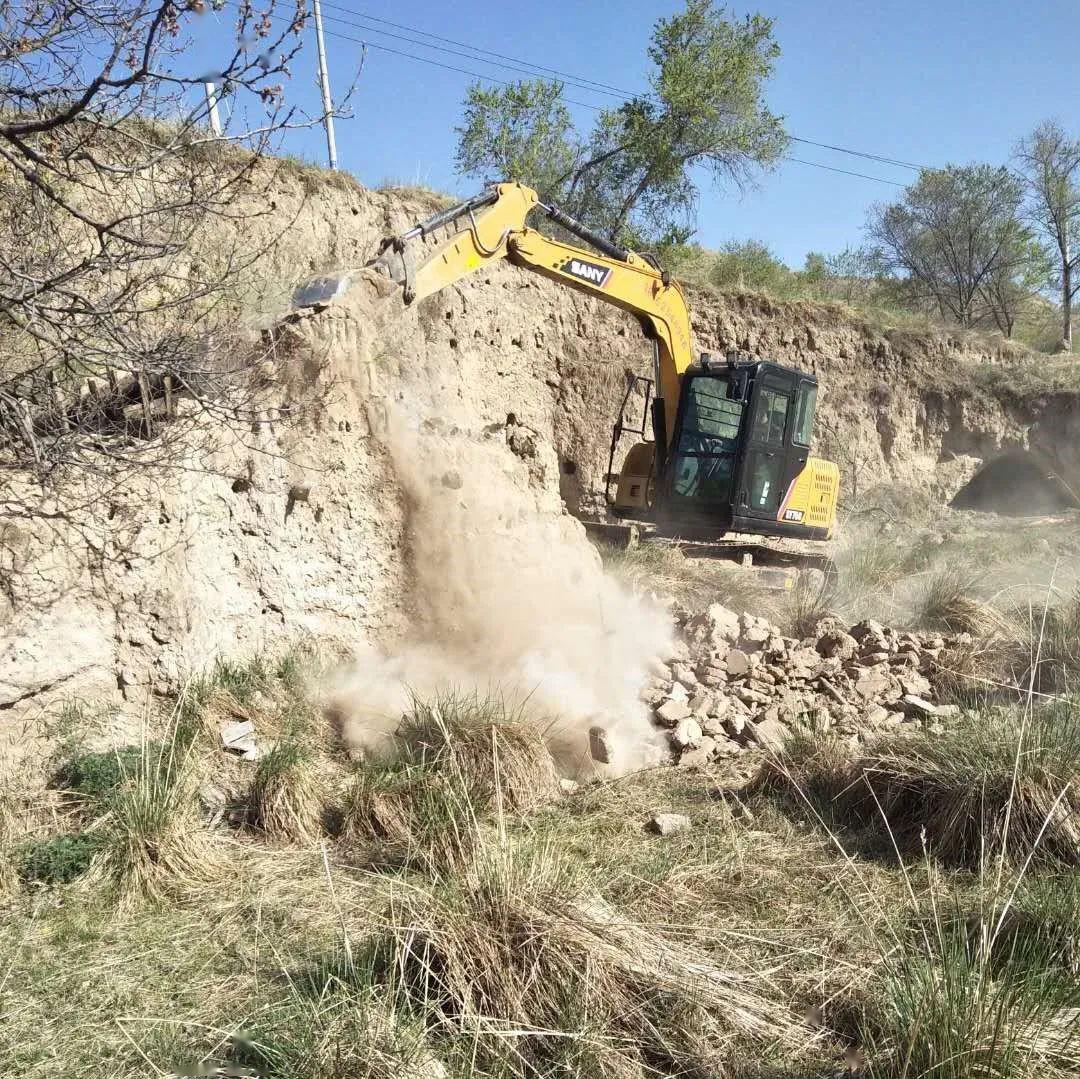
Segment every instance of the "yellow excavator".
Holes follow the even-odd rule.
[[[405,304],[412,304],[501,259],[611,304],[635,316],[654,348],[653,376],[631,378],[613,429],[607,481],[609,512],[619,519],[643,522],[667,536],[700,543],[718,541],[731,534],[822,541],[831,538],[835,526],[839,481],[837,465],[810,455],[818,384],[813,374],[766,360],[693,353],[688,306],[682,288],[652,258],[619,248],[556,207],[543,204],[534,190],[519,183],[499,183],[477,196],[437,214],[402,235],[385,240],[371,266],[402,285]],[[532,212],[541,212],[563,230],[588,244],[590,251],[559,241],[525,225]],[[613,464],[623,436],[637,437],[625,456],[612,494]],[[640,423],[626,419],[632,403]]]

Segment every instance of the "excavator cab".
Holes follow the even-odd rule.
[[[612,508],[618,516],[651,519],[666,532],[677,534],[732,532],[822,540],[832,534],[839,482],[836,465],[809,456],[818,389],[816,378],[804,371],[763,360],[742,361],[731,355],[724,364],[706,355],[683,372],[671,444],[647,456],[654,473],[643,487],[640,474],[646,462],[637,445],[628,453]],[[626,497],[634,491],[648,490],[648,497]],[[617,423],[614,442],[627,430]]]

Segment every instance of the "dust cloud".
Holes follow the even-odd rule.
[[[406,502],[411,639],[391,649],[367,648],[333,691],[333,704],[348,743],[376,754],[409,705],[410,693],[426,696],[443,691],[501,695],[510,704],[524,703],[526,713],[540,726],[563,772],[572,775],[593,770],[588,735],[590,726],[604,726],[613,756],[604,771],[616,775],[659,759],[663,749],[638,694],[652,664],[672,653],[672,619],[660,605],[631,594],[604,573],[597,552],[542,479],[545,470],[557,468],[554,453],[522,427],[497,425],[472,433],[432,419],[420,421],[399,409],[389,412],[384,439]]]

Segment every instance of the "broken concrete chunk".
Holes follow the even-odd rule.
[[[667,701],[656,710],[656,716],[664,725],[673,726],[690,715],[690,708],[686,701],[672,699]]]
[[[589,742],[590,754],[593,760],[602,764],[612,764],[612,748],[606,730],[599,726],[589,727]]]
[[[692,823],[689,817],[681,814],[665,812],[655,814],[647,823],[646,828],[655,834],[666,837],[686,832],[692,828]]]
[[[227,750],[241,755],[244,760],[257,760],[262,755],[256,742],[253,722],[249,720],[243,720],[223,724],[219,729],[220,736],[223,747]]]

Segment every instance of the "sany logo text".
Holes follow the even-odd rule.
[[[560,267],[565,272],[598,287],[604,287],[611,273],[611,269],[607,267],[576,258],[570,258]]]

